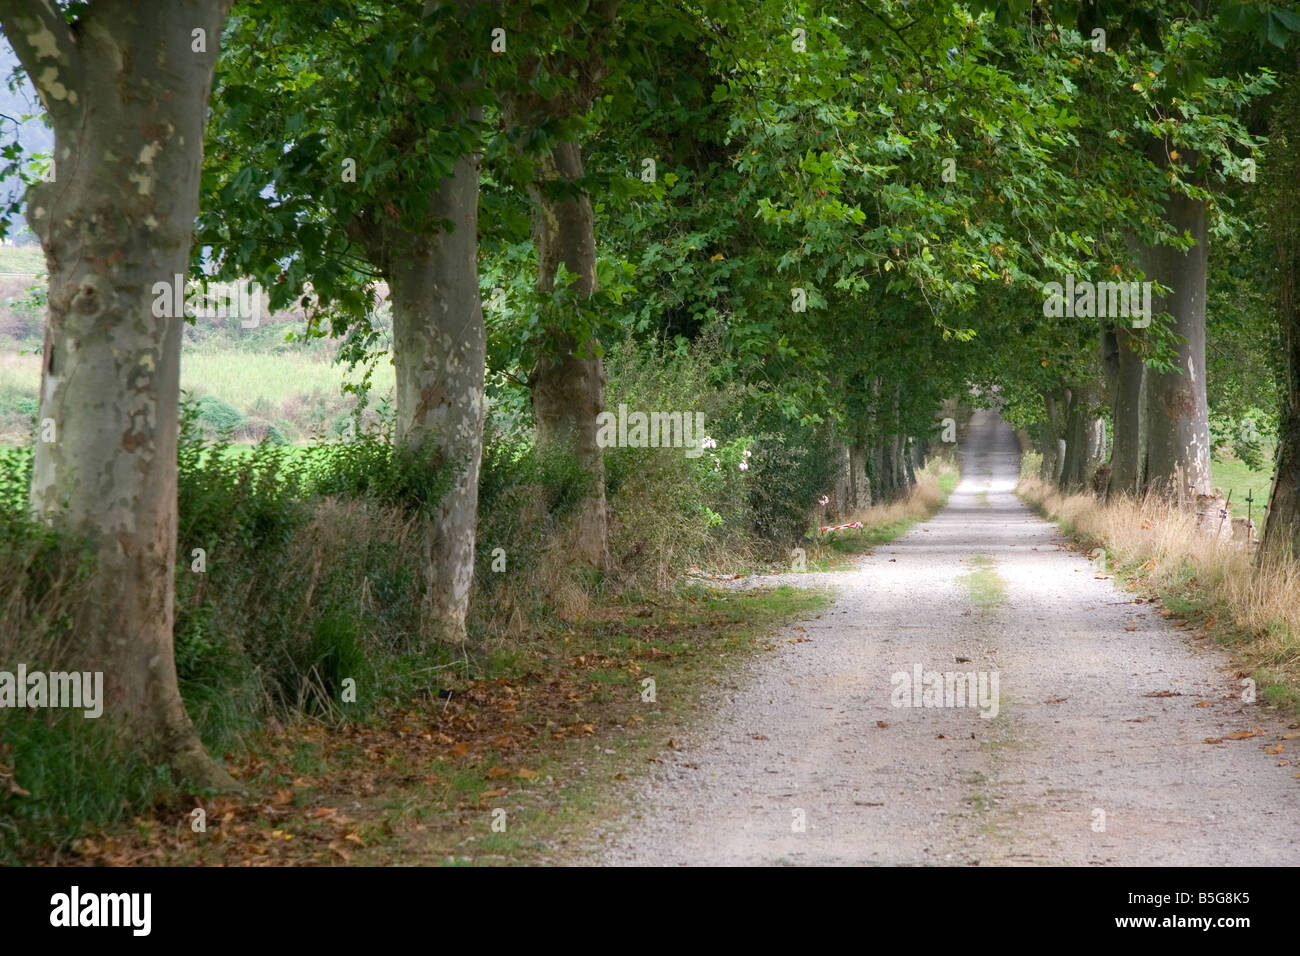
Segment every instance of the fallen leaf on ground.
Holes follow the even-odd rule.
[[[1262,728],[1258,727],[1252,731],[1248,730],[1239,731],[1226,735],[1225,739],[1232,740],[1239,740],[1251,738],[1262,735]]]

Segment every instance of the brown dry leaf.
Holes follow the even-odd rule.
[[[1282,746],[1280,743],[1272,748],[1265,748],[1263,752],[1269,755],[1276,755],[1282,753]]]
[[[282,805],[292,803],[294,796],[292,789],[282,789],[275,793],[271,802],[275,805]]]
[[[1049,699],[1043,702],[1049,704],[1054,704],[1064,702],[1069,699],[1064,697],[1060,697],[1058,698]]]
[[[1249,730],[1238,731],[1227,735],[1225,739],[1232,740],[1239,740],[1251,738],[1262,735],[1262,728],[1258,727],[1253,731]]]
[[[1204,701],[1199,701],[1193,706],[1200,707],[1211,707],[1211,702],[1202,700]]]
[[[493,778],[504,776],[508,776],[511,772],[507,769],[499,766],[493,766],[486,771],[486,777]]]
[[[344,838],[346,840],[357,843],[358,845],[365,846],[365,844],[358,832],[353,831],[346,834]]]
[[[1139,628],[1135,619],[1131,619],[1129,623],[1125,627],[1125,631],[1135,631]]]
[[[458,757],[466,755],[468,752],[468,743],[463,741],[456,744],[449,750],[449,755]]]
[[[310,816],[315,819],[320,819],[332,816],[337,812],[337,808],[332,808],[321,807],[313,809]]]
[[[761,741],[766,741],[770,739],[766,736],[762,735],[752,735],[751,739]]]
[[[526,767],[521,767],[515,774],[520,778],[526,780],[531,780],[536,778],[540,775],[538,771],[532,770]]]
[[[1213,737],[1208,737],[1204,739],[1204,743],[1211,744],[1221,744],[1224,742],[1223,738]]]
[[[1143,696],[1151,698],[1164,698],[1176,696],[1182,696],[1181,693],[1168,690],[1160,690],[1162,691],[1151,692],[1144,695]]]
[[[480,800],[499,797],[507,794],[508,790],[505,788],[490,789],[492,790],[483,791],[480,795]]]
[[[1285,740],[1296,739],[1294,738],[1300,737],[1300,733],[1288,733],[1282,735],[1280,739]]]
[[[350,862],[351,856],[351,851],[347,849],[338,841],[329,843],[329,849],[336,853],[342,858],[345,863]]]
[[[876,723],[877,727],[883,729],[887,728],[891,725],[887,722],[879,719]]]

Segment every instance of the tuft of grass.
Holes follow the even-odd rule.
[[[974,569],[961,577],[961,581],[973,603],[980,608],[981,615],[985,615],[1005,600],[1006,587],[1004,580],[996,573],[994,561],[989,556],[978,555],[969,559],[967,563]]]

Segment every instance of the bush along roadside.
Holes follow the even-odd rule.
[[[188,796],[156,792],[150,809],[113,823],[86,826],[58,857],[65,864],[110,865],[130,860],[167,864],[307,864],[382,863],[480,865],[567,861],[625,808],[625,784],[649,767],[707,713],[706,695],[751,655],[775,649],[769,635],[784,622],[818,617],[833,599],[827,590],[789,587],[731,592],[688,581],[665,591],[627,590],[589,603],[580,620],[551,617],[519,637],[482,639],[455,656],[424,659],[422,687],[377,700],[363,716],[341,722],[303,710],[251,733],[229,765],[250,790],[249,798]],[[862,533],[880,542],[900,529],[893,518],[885,526],[865,526]],[[190,824],[200,809],[208,829],[196,834]]]

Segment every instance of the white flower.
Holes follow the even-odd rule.
[[[748,469],[749,466],[747,461],[741,461],[738,466],[740,470],[744,471]]]
[[[747,449],[743,451],[743,456],[747,458],[751,456],[751,452]]]
[[[829,497],[825,495],[819,498],[819,502],[822,506],[829,504]]]
[[[705,436],[701,443],[701,447],[707,449],[716,448],[717,444],[716,440],[709,436]]]

